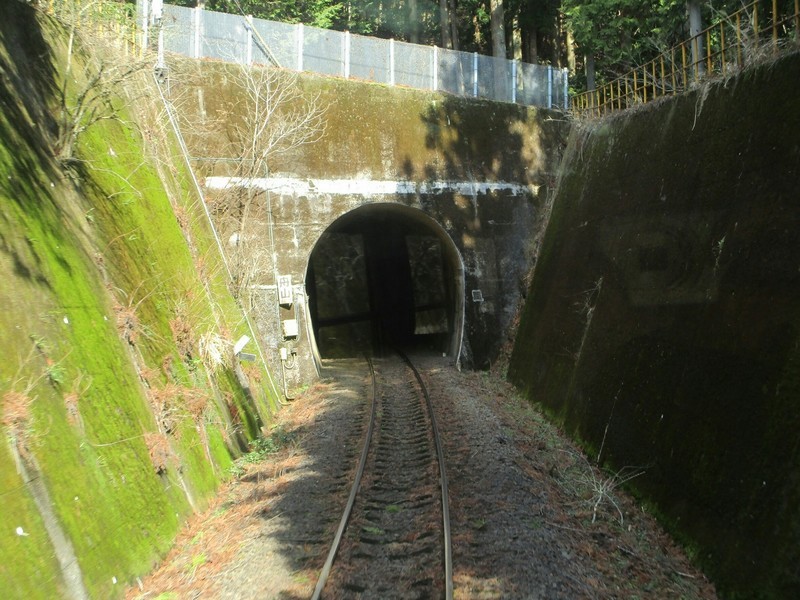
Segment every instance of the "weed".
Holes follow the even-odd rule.
[[[241,477],[245,471],[245,465],[250,464],[255,464],[264,461],[268,456],[276,453],[284,447],[294,443],[296,437],[294,433],[285,431],[282,427],[277,427],[270,436],[258,438],[251,443],[249,452],[245,454],[235,461],[230,470],[231,474],[235,477]]]
[[[200,542],[203,538],[204,537],[204,533],[205,532],[201,531],[194,536],[190,542],[190,545],[195,545]]]
[[[43,337],[36,335],[32,334],[28,337],[33,341],[35,349],[47,355],[47,346],[46,341]]]
[[[188,319],[184,316],[180,314],[169,322],[170,329],[172,333],[174,341],[177,347],[179,354],[186,363],[191,366],[197,364],[193,360],[194,336],[192,326]]]
[[[79,397],[75,391],[67,393],[63,398],[67,415],[68,422],[74,427],[80,428],[82,431],[82,423],[78,405]]]
[[[201,422],[208,406],[209,406],[209,397],[207,393],[197,388],[182,388],[182,395],[189,413],[195,422],[197,423]]]
[[[556,468],[560,476],[560,483],[563,489],[580,498],[591,506],[592,514],[591,522],[595,524],[601,507],[606,503],[610,504],[616,511],[620,525],[624,525],[624,516],[615,496],[615,491],[624,484],[644,473],[643,469],[627,466],[615,472],[606,473],[590,464],[586,457],[574,451],[564,450],[561,451],[572,459],[571,463],[566,468],[560,469]]]
[[[293,580],[297,583],[302,584],[308,584],[311,580],[307,573],[298,571],[292,575]]]
[[[480,519],[475,519],[470,522],[471,527],[476,530],[481,530],[485,528],[487,524],[486,520],[482,518],[478,518]]]
[[[242,463],[237,460],[229,467],[229,473],[233,478],[238,479],[244,476],[246,472]]]
[[[175,458],[168,439],[166,435],[158,432],[148,432],[144,434],[144,440],[147,447],[151,462],[158,474],[165,473]]]
[[[198,345],[199,357],[208,372],[214,373],[223,368],[227,367],[229,363],[228,357],[230,352],[231,346],[230,342],[214,332],[206,332],[200,338]]]
[[[64,383],[67,373],[65,368],[59,363],[53,363],[48,366],[46,370],[46,375],[51,384],[58,386]]]
[[[715,258],[714,268],[713,270],[715,274],[719,270],[720,262],[721,257],[726,239],[724,234],[712,247],[712,251]]]
[[[543,526],[543,520],[537,517],[534,517],[527,519],[526,524],[529,529],[534,530],[540,530]]]
[[[193,571],[194,571],[201,566],[207,562],[207,557],[205,553],[200,553],[193,556],[191,560],[191,566]]]
[[[135,346],[138,339],[140,328],[140,323],[133,306],[124,306],[114,300],[113,308],[116,319],[116,326],[120,336],[132,346]]]

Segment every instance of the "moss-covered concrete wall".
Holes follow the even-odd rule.
[[[0,589],[11,598],[109,598],[121,595],[123,585],[151,568],[170,546],[181,521],[194,509],[199,509],[228,473],[232,460],[268,421],[275,400],[266,370],[256,367],[245,374],[233,361],[231,343],[249,331],[227,289],[225,272],[173,142],[148,110],[147,98],[154,98],[148,71],[117,89],[99,114],[116,118],[99,121],[80,134],[74,155],[59,163],[54,157],[61,109],[74,107],[97,65],[78,37],[73,47],[72,72],[66,76],[67,32],[25,3],[4,1],[0,23],[0,283],[0,418]],[[104,60],[131,60],[107,55]]]
[[[465,327],[461,360],[465,366],[488,368],[509,340],[532,266],[568,128],[562,114],[514,105],[473,100],[418,90],[304,75],[295,82],[305,98],[315,98],[324,111],[324,133],[315,143],[269,156],[269,176],[309,180],[322,179],[352,182],[348,192],[332,193],[310,189],[301,193],[279,190],[258,199],[250,218],[260,209],[264,218],[245,243],[266,243],[271,234],[278,249],[276,272],[291,275],[301,299],[310,255],[321,235],[335,220],[362,206],[381,202],[402,204],[421,210],[433,218],[454,243],[463,262]],[[247,103],[240,67],[218,63],[169,60],[168,76],[171,94],[180,113],[183,130],[192,155],[200,158],[194,162],[202,178],[237,174],[240,164],[231,160],[213,160],[241,156],[242,148],[234,141]],[[268,353],[278,361],[278,347],[286,344],[275,321],[274,266],[266,261],[253,283],[263,286],[261,320]],[[475,183],[474,193],[453,190],[377,195],[368,191],[370,182],[398,182],[415,186],[452,182]],[[302,358],[309,356],[304,317],[300,313],[301,335],[291,343]],[[311,377],[315,370],[301,360],[303,368],[287,372],[287,376]],[[505,183],[514,189],[479,190],[483,183]],[[217,204],[231,201],[211,190],[208,195]],[[480,291],[484,301],[473,301],[472,290]],[[264,215],[268,201],[271,220]],[[231,237],[222,225],[223,239]]]
[[[704,87],[689,94],[587,126],[577,126],[572,132],[550,221],[513,352],[508,376],[534,401],[545,405],[602,463],[614,469],[636,465],[646,472],[632,482],[644,501],[651,504],[689,545],[727,598],[787,598],[800,596],[800,269],[800,112],[798,105],[800,55],[794,54],[731,79]]]

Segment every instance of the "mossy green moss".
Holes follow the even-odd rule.
[[[227,290],[224,271],[209,231],[204,228],[187,174],[180,165],[169,168],[166,186],[162,166],[154,162],[121,99],[115,102],[118,119],[98,122],[81,135],[69,177],[49,157],[48,137],[35,134],[22,106],[21,79],[0,81],[0,223],[0,339],[7,360],[0,361],[3,445],[0,449],[0,495],[3,499],[3,521],[24,533],[0,535],[0,587],[20,597],[57,597],[65,590],[55,550],[31,493],[14,465],[13,451],[23,456],[29,476],[44,482],[59,528],[69,541],[90,597],[117,597],[125,581],[146,571],[169,549],[180,522],[193,506],[200,507],[229,470],[233,454],[258,435],[276,402],[270,390],[253,389],[257,404],[227,367],[210,371],[199,355],[198,338],[209,332],[229,340],[248,331],[241,312]],[[47,53],[55,80],[64,55],[58,25],[46,20],[41,31],[32,8],[18,5],[25,25],[55,42],[38,50]],[[8,33],[0,39],[0,59],[20,70],[40,58],[1,44],[15,37]],[[42,85],[39,94],[25,95],[28,110],[43,112],[55,99],[51,85]],[[227,405],[235,406],[245,426],[232,429]],[[171,200],[184,211],[188,222],[182,230]],[[270,381],[262,366],[259,376]]]
[[[0,585],[6,594],[16,598],[48,599],[61,596],[63,591],[59,575],[59,565],[53,552],[41,518],[32,499],[26,490],[24,481],[19,474],[5,439],[0,445],[0,499],[3,507],[4,543],[0,544]]]

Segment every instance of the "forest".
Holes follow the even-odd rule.
[[[554,66],[569,69],[574,89],[593,88],[643,64],[707,27],[742,9],[752,10],[753,0],[571,0],[202,0],[170,0],[174,5],[195,6],[200,2],[206,9],[223,12],[248,14],[260,18],[424,44]],[[779,14],[793,14],[796,10],[796,0],[776,0]],[[772,0],[755,0],[769,9]]]

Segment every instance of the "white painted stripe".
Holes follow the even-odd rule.
[[[539,186],[505,182],[440,181],[425,182],[358,179],[305,179],[282,177],[260,178],[220,177],[207,177],[204,184],[207,189],[219,190],[234,187],[251,187],[272,192],[307,196],[327,194],[332,195],[346,195],[379,196],[383,195],[440,194],[450,192],[468,196],[483,195],[492,192],[510,192],[513,196],[537,194]]]

